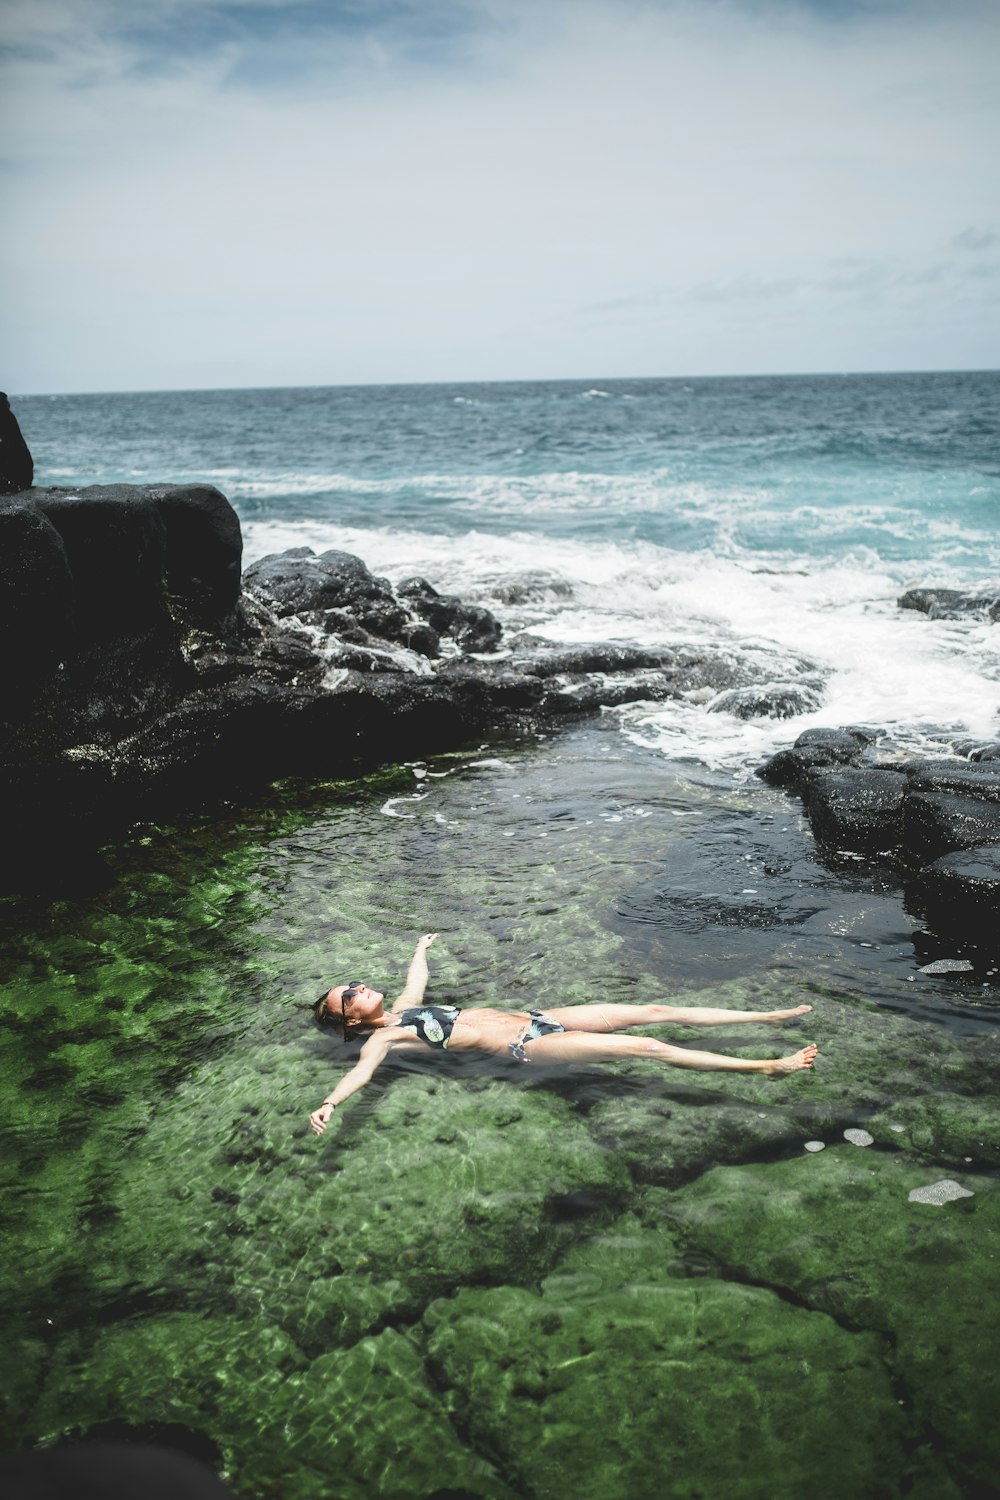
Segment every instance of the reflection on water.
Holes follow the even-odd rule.
[[[258,809],[184,829],[152,830],[116,856],[116,885],[92,899],[33,912],[5,907],[4,1090],[8,1445],[114,1422],[179,1422],[219,1446],[241,1494],[316,1497],[336,1473],[339,1494],[653,1495],[668,1462],[706,1495],[877,1494],[908,1485],[916,1449],[943,1485],[985,1482],[996,1457],[986,1412],[992,1366],[979,1334],[955,1343],[996,1272],[988,1251],[1000,1132],[990,1084],[997,1058],[991,988],[918,974],[909,922],[885,873],[821,865],[793,804],[778,793],[661,761],[599,723],[560,738],[401,768],[362,787],[286,788]],[[717,1030],[712,1048],[766,1056],[814,1038],[823,1049],[816,1074],[783,1081],[659,1071],[647,1065],[513,1072],[494,1060],[416,1056],[386,1067],[317,1142],[305,1118],[345,1064],[343,1044],[311,1027],[305,1005],[338,976],[400,984],[416,933],[440,930],[431,960],[434,999],[515,1007],[681,997],[732,1007],[813,1004],[802,1025]],[[805,1459],[785,1389],[791,1350],[826,1405]],[[952,1266],[948,1295],[915,1344],[916,1269],[941,1256]],[[948,1175],[975,1195],[937,1208],[911,1204],[910,1190]],[[765,1421],[748,1434],[732,1424],[748,1358]],[[860,1403],[873,1417],[852,1427],[852,1469],[820,1468]],[[586,1436],[601,1421],[612,1462],[595,1459]],[[878,1149],[859,1152],[842,1133],[862,1123]],[[866,1293],[845,1292],[863,1257]],[[729,1204],[741,1215],[741,1238],[729,1234]]]

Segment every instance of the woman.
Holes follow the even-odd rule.
[[[478,1050],[524,1063],[600,1062],[636,1058],[693,1069],[784,1074],[811,1068],[818,1049],[811,1044],[785,1058],[750,1060],[675,1047],[648,1037],[615,1035],[632,1027],[674,1023],[702,1026],[781,1021],[809,1013],[811,1006],[763,1012],[658,1005],[588,1004],[551,1010],[519,1012],[422,1004],[428,978],[426,952],[438,935],[432,932],[419,938],[404,987],[387,1014],[384,1009],[384,994],[359,981],[334,987],[320,997],[315,1006],[316,1019],[343,1032],[369,1031],[358,1061],[310,1116],[311,1127],[318,1136],[324,1132],[336,1107],[365,1085],[389,1052],[401,1049]]]

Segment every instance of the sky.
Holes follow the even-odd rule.
[[[1000,4],[989,0],[471,0],[4,0],[0,8],[0,287],[0,382],[12,393],[564,378],[997,368],[1000,362]]]

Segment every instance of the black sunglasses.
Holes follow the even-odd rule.
[[[348,1019],[346,1015],[346,1000],[354,997],[358,990],[364,987],[364,981],[351,981],[344,989],[341,996],[342,1018],[343,1035],[346,1040],[349,1026],[352,1024]]]

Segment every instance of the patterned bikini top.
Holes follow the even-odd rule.
[[[461,1008],[448,1006],[421,1006],[408,1009],[401,1013],[399,1024],[401,1029],[410,1031],[429,1046],[440,1049],[447,1048],[453,1029],[461,1012]]]

